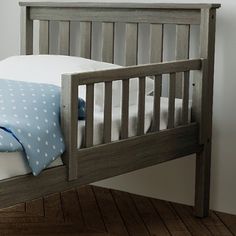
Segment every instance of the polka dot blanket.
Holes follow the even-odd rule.
[[[44,169],[54,160],[64,152],[65,148],[64,142],[60,126],[60,87],[52,85],[23,82],[10,80],[0,79],[0,152],[6,152],[23,151],[25,155],[34,176],[37,175]],[[84,106],[79,112],[82,118],[84,117]],[[82,105],[85,106],[84,100]]]

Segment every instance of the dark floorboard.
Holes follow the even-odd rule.
[[[193,208],[185,205],[158,200],[118,191],[97,187],[87,186],[77,189],[72,189],[68,191],[47,196],[43,198],[24,203],[5,209],[0,210],[0,236],[37,235],[59,236],[66,235],[95,236],[106,236],[110,235],[125,236],[182,236],[186,235],[201,236],[201,235],[228,236],[236,235],[236,216],[211,211],[209,217],[204,219],[200,219],[193,216]]]

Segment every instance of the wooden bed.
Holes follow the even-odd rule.
[[[93,22],[102,22],[102,34],[101,61],[114,62],[115,52],[114,47],[116,23],[125,23],[125,68],[75,74],[66,74],[62,76],[62,100],[61,104],[62,126],[66,142],[66,151],[63,157],[64,165],[43,171],[38,177],[34,177],[30,174],[0,181],[0,207],[4,207],[75,186],[85,185],[100,180],[192,154],[196,153],[196,175],[195,214],[199,217],[208,216],[209,203],[211,148],[213,84],[216,10],[220,4],[168,4],[114,3],[69,3],[21,2],[21,54],[33,54],[33,44],[34,20],[40,20],[39,41],[39,53],[48,55],[50,51],[50,21],[59,21],[58,48],[58,54],[70,55],[70,22],[75,21],[80,22],[80,41],[80,57],[91,58]],[[103,145],[93,146],[94,83],[105,82],[104,119]],[[111,142],[111,115],[112,81],[121,80],[123,89],[122,98],[121,139],[115,142]],[[139,77],[138,116],[138,136],[128,139],[129,85],[129,78]],[[85,147],[78,150],[77,145],[77,105],[78,89],[79,85],[86,85],[87,90],[86,100],[87,104],[85,134]],[[144,135],[145,93],[145,76],[154,76],[154,90],[153,122],[150,132]],[[176,46],[175,53],[176,61],[168,62],[163,62],[163,29],[166,24],[176,24]],[[150,46],[150,64],[138,65],[138,44],[139,26],[142,23],[148,24],[150,28],[149,42]],[[169,75],[168,128],[160,131],[160,101],[162,85],[162,77],[165,73]],[[189,59],[189,41],[190,29],[191,25],[200,25],[200,50],[198,59]],[[182,98],[182,123],[177,128],[174,124],[175,97]],[[190,79],[190,71],[194,71],[193,94],[191,99],[189,95]],[[191,122],[189,122],[189,102],[190,98],[192,102]]]

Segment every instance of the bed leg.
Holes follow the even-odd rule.
[[[207,217],[209,214],[210,189],[210,180],[211,160],[211,142],[209,139],[208,141],[204,146],[203,150],[199,153],[196,154],[196,170],[195,191],[195,200],[194,213],[196,217],[201,217],[199,218]]]

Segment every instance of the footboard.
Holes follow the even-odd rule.
[[[189,60],[133,66],[116,69],[75,74],[66,74],[62,76],[62,108],[61,110],[62,122],[66,143],[66,151],[64,155],[64,161],[67,166],[69,180],[73,180],[78,178],[84,183],[89,183],[163,162],[170,160],[200,151],[201,147],[199,143],[199,131],[197,123],[189,123],[189,72],[192,70],[202,70],[202,65],[204,65],[204,60],[198,59]],[[105,84],[104,114],[103,135],[103,144],[95,146],[93,146],[94,123],[94,85],[101,82]],[[118,80],[122,81],[122,88],[121,127],[121,135],[119,141],[111,142],[112,104],[112,83]],[[137,136],[128,138],[129,115],[129,82],[131,78],[138,78],[139,83],[138,100],[138,113]],[[78,103],[78,86],[86,85],[86,105],[85,136],[85,148],[77,149]],[[145,113],[145,80],[148,75],[154,77],[153,112],[152,127],[146,135],[144,131]],[[162,76],[164,74],[169,74],[168,116],[167,129],[160,131],[160,107]],[[181,125],[175,128],[175,121],[176,75],[182,73],[184,78],[183,91]]]

